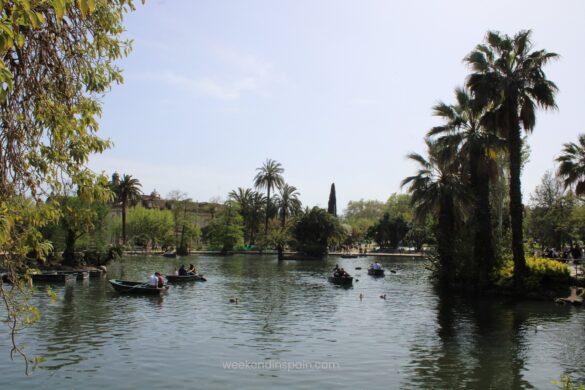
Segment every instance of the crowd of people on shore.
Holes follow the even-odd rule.
[[[552,248],[546,248],[541,252],[536,251],[535,258],[541,256],[546,258],[568,260],[572,259],[575,260],[580,260],[583,256],[583,251],[581,247],[577,243],[572,246],[567,246],[559,250]]]

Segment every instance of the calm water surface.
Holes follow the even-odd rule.
[[[242,256],[224,257],[191,256],[186,258],[130,257],[110,266],[108,278],[143,280],[155,269],[169,274],[182,263],[193,263],[208,277],[208,281],[175,286],[163,297],[126,296],[115,293],[105,278],[54,287],[59,299],[53,303],[46,297],[45,287],[39,286],[35,300],[43,312],[42,320],[23,333],[21,339],[30,355],[42,356],[47,360],[29,376],[25,378],[22,363],[7,356],[8,338],[3,327],[0,336],[0,388],[110,388],[123,389],[146,388],[330,388],[535,389],[558,388],[550,382],[569,372],[579,383],[585,381],[585,315],[582,309],[542,302],[466,301],[459,298],[439,296],[429,282],[423,261],[406,258],[379,258],[384,267],[397,271],[382,278],[367,276],[366,267],[373,258],[343,259],[333,257],[321,262],[278,262],[274,256]],[[325,278],[337,262],[358,279],[351,289],[330,285]],[[240,304],[228,303],[232,297],[239,297]]]

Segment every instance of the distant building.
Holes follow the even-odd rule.
[[[150,195],[143,194],[141,197],[140,202],[143,207],[149,209],[171,209],[171,204],[165,200],[161,198],[159,193],[154,189]]]

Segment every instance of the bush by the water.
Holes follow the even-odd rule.
[[[535,291],[548,286],[552,283],[562,283],[570,281],[570,271],[567,264],[555,260],[543,258],[526,258],[527,273],[525,281],[525,288],[530,291]],[[514,265],[512,260],[508,259],[496,273],[496,284],[503,287],[512,287],[513,283],[513,275]]]

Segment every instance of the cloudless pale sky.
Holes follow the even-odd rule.
[[[492,29],[512,35],[522,29],[533,29],[534,48],[560,53],[560,60],[545,67],[546,75],[559,86],[558,111],[537,113],[537,125],[529,140],[532,156],[523,174],[524,202],[547,170],[554,169],[554,160],[566,142],[575,142],[579,133],[585,131],[582,119],[585,85],[585,22],[585,2],[581,0],[547,1],[391,1],[359,0],[234,1],[148,0],[125,18],[126,36],[134,40],[134,51],[120,63],[126,81],[105,96],[100,135],[113,140],[114,148],[92,158],[90,165],[94,170],[130,174],[139,179],[146,194],[155,189],[164,196],[172,190],[181,190],[199,202],[218,197],[225,201],[228,192],[238,187],[252,187],[256,169],[269,157],[283,164],[285,181],[299,189],[303,205],[326,207],[331,183],[336,183],[338,210],[344,209],[350,200],[369,199],[385,200],[394,192],[399,192],[401,179],[415,172],[415,165],[404,157],[409,152],[425,153],[423,139],[429,128],[442,123],[430,114],[433,105],[440,101],[454,103],[453,88],[462,85],[469,70],[462,60]]]

